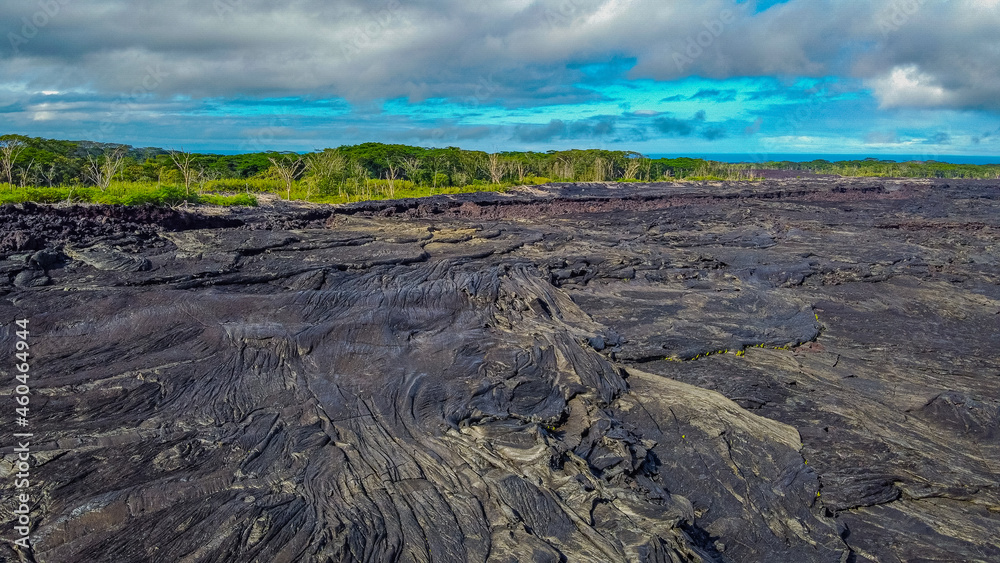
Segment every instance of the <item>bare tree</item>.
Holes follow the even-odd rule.
[[[88,164],[85,173],[86,177],[94,184],[100,188],[102,192],[107,190],[111,182],[121,169],[123,165],[126,152],[125,147],[117,147],[109,153],[106,152],[101,158],[96,158],[92,155],[88,155]]]
[[[51,188],[55,177],[57,173],[57,167],[55,161],[46,169],[42,169],[41,173],[41,177],[45,180],[48,187]]]
[[[517,174],[518,183],[522,185],[527,174],[527,167],[525,162],[520,158],[516,158],[508,161],[508,168],[512,171]]]
[[[552,178],[567,178],[571,181],[576,181],[575,163],[574,159],[569,156],[564,157],[560,155],[552,164]]]
[[[302,157],[293,158],[289,156],[277,159],[273,157],[269,157],[269,161],[271,162],[279,176],[284,181],[286,188],[286,199],[290,200],[290,194],[293,183],[304,169],[304,165]]]
[[[493,184],[500,184],[505,173],[506,163],[503,161],[498,153],[490,153],[486,163],[487,171]]]
[[[199,193],[203,193],[205,190],[208,183],[219,178],[220,174],[217,170],[206,170],[202,167],[199,167],[196,179],[199,186]]]
[[[627,160],[624,173],[624,178],[629,179],[637,179],[636,175],[637,175],[639,170],[641,166],[641,161],[637,158],[632,158]]]
[[[369,174],[367,169],[356,160],[351,162],[351,174],[355,187],[355,194],[357,194],[359,199],[370,199],[369,184]],[[365,189],[362,191],[362,185]]]
[[[438,155],[430,156],[429,159],[431,170],[432,189],[436,189],[437,185],[438,175],[441,169],[442,163],[442,157]]]
[[[388,189],[388,198],[395,198],[395,181],[397,178],[397,173],[399,170],[399,165],[394,158],[389,158],[387,161],[387,166],[386,177]]]
[[[22,190],[29,185],[35,186],[38,182],[37,165],[32,158],[28,165],[23,169],[20,175],[20,186]]]
[[[403,160],[401,164],[406,173],[408,179],[416,184],[416,175],[420,168],[421,164],[420,158],[410,157]]]
[[[13,172],[15,161],[27,146],[19,139],[7,139],[5,140],[0,140],[0,172],[2,172],[7,183],[13,187]]]
[[[593,181],[600,182],[606,181],[607,173],[607,164],[605,160],[601,157],[596,157],[592,165],[593,169]]]
[[[197,171],[193,167],[193,154],[189,152],[185,152],[182,147],[180,151],[171,151],[169,154],[171,159],[180,172],[184,183],[186,197],[191,196],[190,187],[197,175]]]

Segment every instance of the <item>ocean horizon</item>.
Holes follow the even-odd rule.
[[[920,161],[933,161],[957,164],[1000,164],[1000,156],[994,155],[938,155],[916,154],[843,154],[795,153],[703,153],[699,154],[681,153],[656,153],[647,155],[651,158],[676,158],[683,157],[698,158],[720,162],[737,163],[753,163],[775,161],[806,162],[823,159],[832,162],[872,158],[897,162]]]

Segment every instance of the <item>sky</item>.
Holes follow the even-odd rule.
[[[497,151],[596,148],[658,154],[742,153],[764,158],[769,154],[912,154],[928,159],[951,155],[1000,155],[1000,0],[464,0],[295,0],[280,2],[261,0],[35,0],[0,4],[0,133],[229,153],[274,150],[308,151],[370,141]]]

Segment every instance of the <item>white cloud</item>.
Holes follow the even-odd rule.
[[[895,67],[886,75],[871,80],[870,85],[882,108],[911,107],[935,107],[947,105],[950,94],[943,87],[936,83],[936,79],[932,76],[921,71],[917,65],[911,64],[900,67]]]

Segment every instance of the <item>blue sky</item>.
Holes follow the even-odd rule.
[[[368,141],[493,150],[592,148],[634,150],[650,154],[746,153],[759,155],[795,153],[824,154],[1000,155],[1000,0],[514,0],[471,3],[457,0],[295,1],[278,4],[264,0],[109,0],[98,4],[51,0],[44,2],[5,3],[0,8],[0,132],[65,139],[83,139],[205,151],[309,150]]]

